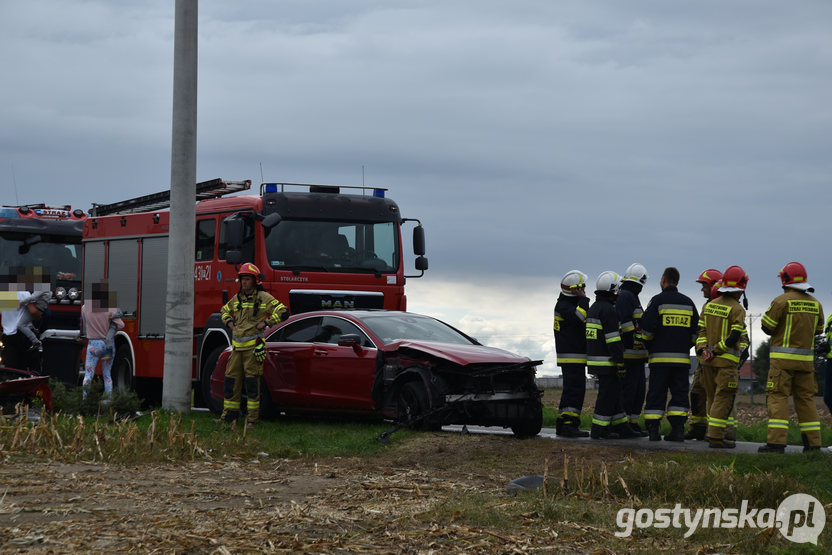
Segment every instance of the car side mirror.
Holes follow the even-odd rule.
[[[357,334],[345,334],[339,337],[338,346],[352,347],[356,354],[361,354],[364,350],[361,344],[362,342],[361,336]]]

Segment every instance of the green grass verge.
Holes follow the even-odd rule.
[[[388,447],[378,440],[379,435],[391,427],[389,423],[314,419],[282,418],[269,421],[260,421],[255,428],[244,428],[242,420],[231,424],[218,422],[216,416],[206,412],[196,411],[185,415],[157,409],[131,421],[119,420],[108,416],[88,417],[58,413],[32,422],[25,417],[0,419],[0,457],[31,457],[75,461],[97,461],[139,463],[167,460],[206,460],[231,457],[257,457],[263,455],[281,458],[355,456],[370,456]],[[391,445],[403,440],[412,432],[403,429],[390,438]]]

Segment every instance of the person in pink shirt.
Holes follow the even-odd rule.
[[[84,303],[81,313],[83,330],[88,340],[85,363],[85,372],[83,383],[85,388],[91,383],[100,358],[104,384],[105,397],[109,397],[113,387],[111,372],[113,362],[114,346],[114,338],[117,331],[124,328],[121,311],[117,308],[116,303],[115,293],[108,290],[107,280],[92,284],[91,298]]]

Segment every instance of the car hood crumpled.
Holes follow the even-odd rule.
[[[489,363],[496,364],[514,364],[528,362],[530,358],[522,356],[497,348],[479,345],[470,345],[425,341],[402,340],[388,345],[386,350],[415,350],[425,354],[444,359],[461,365]]]

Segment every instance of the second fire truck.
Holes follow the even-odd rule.
[[[209,402],[210,375],[220,354],[230,343],[230,332],[219,320],[219,308],[238,291],[236,264],[252,261],[264,274],[263,287],[289,307],[291,313],[334,308],[363,308],[406,310],[405,278],[421,276],[427,268],[423,229],[419,221],[402,218],[398,206],[379,188],[267,183],[261,185],[259,195],[231,195],[250,188],[250,181],[223,181],[218,179],[197,184],[196,241],[194,256],[194,303],[193,378],[197,401]],[[90,284],[106,278],[110,291],[116,291],[119,308],[125,313],[125,328],[117,335],[113,371],[114,387],[135,389],[141,397],[152,403],[161,400],[163,369],[169,222],[169,191],[108,205],[94,205],[84,226],[84,284],[88,291]],[[414,221],[413,235],[416,275],[406,277],[401,224]]]
[[[87,217],[83,210],[73,209],[68,205],[53,206],[44,204],[29,204],[17,206],[0,206],[0,270],[4,290],[10,289],[10,285],[24,288],[30,292],[45,286],[52,291],[49,314],[40,323],[41,338],[44,342],[43,367],[29,369],[52,375],[73,384],[77,376],[77,370],[78,340],[82,299],[81,282],[81,247],[83,223]],[[46,341],[53,338],[60,338],[54,341]]]

